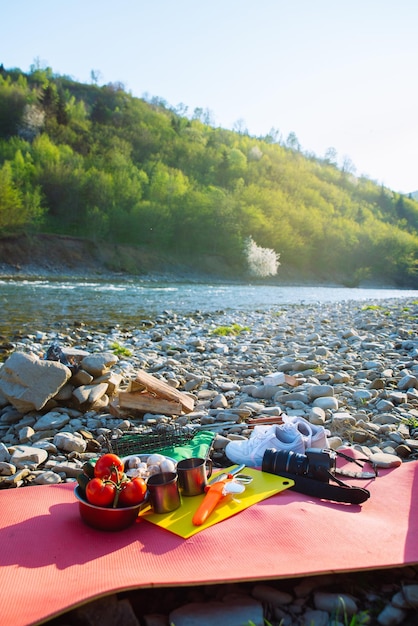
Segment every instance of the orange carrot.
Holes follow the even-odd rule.
[[[224,496],[224,488],[227,481],[218,481],[212,485],[208,486],[205,497],[196,511],[192,519],[192,521],[195,526],[199,526],[203,524]]]

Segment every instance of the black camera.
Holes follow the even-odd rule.
[[[318,498],[353,504],[361,504],[370,497],[370,491],[354,486],[347,485],[333,474],[337,471],[336,460],[337,456],[353,462],[361,467],[360,460],[354,459],[340,451],[335,451],[324,449],[308,448],[305,455],[291,451],[278,450],[271,448],[265,451],[262,461],[262,471],[292,480],[292,484],[289,488],[304,494]],[[359,476],[340,468],[337,473],[353,477],[370,479],[376,476],[376,472],[370,473],[364,472]],[[365,463],[368,459],[360,459]]]
[[[327,450],[312,448],[306,450],[306,454],[302,454],[291,451],[277,450],[273,448],[266,450],[263,456],[262,465],[262,470],[269,473],[279,475],[292,475],[308,477],[323,482],[328,482],[332,477],[331,473],[335,468],[336,464],[335,457],[331,456],[331,452]]]

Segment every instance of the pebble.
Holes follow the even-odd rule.
[[[0,489],[23,488],[73,481],[83,462],[105,450],[109,436],[139,432],[149,424],[167,427],[174,422],[209,429],[216,433],[213,456],[215,465],[227,465],[223,450],[230,440],[249,437],[248,419],[297,414],[328,429],[330,448],[353,446],[373,459],[378,467],[393,467],[418,458],[418,347],[417,326],[418,304],[407,298],[363,303],[356,302],[286,307],[270,311],[197,313],[181,316],[170,310],[136,327],[120,325],[110,328],[61,327],[28,329],[2,341],[11,348],[0,366]],[[374,572],[367,587],[348,575],[309,579],[310,589],[301,597],[297,592],[302,580],[237,585],[238,601],[231,599],[229,585],[212,585],[207,588],[138,590],[113,597],[112,611],[121,610],[126,623],[169,624],[169,619],[180,616],[184,625],[198,611],[200,625],[212,609],[214,622],[228,624],[242,618],[248,597],[252,602],[247,618],[269,620],[272,625],[338,623],[335,613],[343,597],[347,613],[355,617],[372,612],[377,625],[401,624],[417,611],[417,571],[411,567],[391,572]],[[119,390],[125,390],[138,369],[143,369],[196,399],[193,412],[179,417],[167,415],[117,415],[111,406]],[[33,372],[41,383],[34,403],[26,385],[23,401],[12,403],[11,375],[20,365]],[[70,352],[80,368],[75,374],[66,367],[45,365],[44,356],[53,342]],[[243,333],[219,337],[212,333],[218,327],[235,325],[249,328]],[[265,385],[264,380],[280,380],[279,372],[296,377],[299,386]],[[127,348],[132,356],[116,357],[111,350],[115,343]],[[55,620],[56,625],[77,623],[73,613]],[[84,622],[93,626],[99,623],[93,612],[83,616]],[[51,395],[47,382],[48,375],[55,388]],[[389,576],[391,594],[382,583]],[[37,360],[42,362],[42,375],[36,370]],[[106,600],[95,603],[96,613]],[[373,588],[375,601],[365,591]],[[341,613],[337,619],[344,625]]]
[[[351,616],[357,612],[357,606],[356,602],[352,597],[342,593],[332,593],[319,591],[314,594],[314,604],[317,609],[342,616],[346,614]]]
[[[416,625],[418,584],[410,581],[418,581],[418,568],[405,568],[353,574],[320,575],[306,578],[271,581],[267,584],[245,582],[234,584],[205,585],[193,587],[175,587],[132,590],[88,603],[48,622],[49,626],[114,626],[117,622],[129,626],[255,626],[346,626],[350,624],[361,626],[395,626],[399,625],[412,626]]]
[[[178,626],[214,626],[241,626],[249,623],[255,626],[264,626],[263,609],[261,603],[247,596],[241,595],[232,600],[227,598],[223,602],[215,601],[200,603],[194,603],[186,604],[172,611],[169,616],[169,623]]]

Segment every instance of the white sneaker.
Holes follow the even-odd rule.
[[[305,449],[312,448],[325,449],[329,447],[327,436],[331,433],[321,425],[316,425],[311,423],[301,416],[290,417],[286,415],[282,415],[283,422],[286,424],[293,424],[301,434],[305,445]]]
[[[304,454],[305,450],[303,439],[301,434],[295,425],[294,424],[273,425],[268,427],[262,426],[255,427],[249,439],[232,441],[228,443],[225,449],[225,454],[233,463],[240,464],[244,464],[248,467],[261,467],[264,453],[267,449],[272,448],[276,450],[284,450]]]

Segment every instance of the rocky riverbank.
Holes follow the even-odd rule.
[[[196,282],[204,280],[211,282],[225,281],[236,282],[250,278],[243,267],[239,277],[239,268],[231,268],[223,257],[215,255],[188,256],[186,250],[180,255],[158,250],[146,245],[136,246],[124,244],[119,244],[54,234],[41,233],[32,235],[26,234],[4,237],[0,237],[0,278],[21,280],[38,278],[57,279],[74,279],[117,280],[139,278],[143,281],[168,280],[172,282]],[[304,284],[321,282],[321,279],[308,271],[304,274],[291,268],[281,269],[279,283]]]
[[[174,423],[204,428],[217,433],[212,457],[216,465],[226,465],[225,447],[230,440],[249,437],[251,419],[275,420],[284,414],[302,417],[311,423],[328,428],[330,447],[355,446],[383,467],[418,459],[418,344],[417,327],[418,303],[407,299],[386,301],[285,307],[270,312],[199,314],[181,316],[167,312],[139,327],[93,330],[80,325],[74,328],[33,329],[25,335],[3,337],[0,347],[4,362],[0,370],[0,487],[12,489],[74,480],[84,461],[104,449],[109,437],[150,427],[170,428]],[[262,585],[236,587],[260,606],[270,607],[264,614],[271,624],[348,624],[341,614],[334,620],[336,596],[350,592],[344,603],[359,624],[412,624],[418,607],[417,570],[406,567],[387,583],[388,572],[374,578],[383,582],[379,588],[359,583],[358,577],[315,578],[303,581],[280,581],[267,591]],[[194,399],[193,411],[180,415],[125,413],[117,405],[118,393],[126,389],[140,368]],[[220,593],[228,603],[230,587],[219,590],[187,590],[176,594],[177,606],[169,589],[162,592],[170,611],[152,619],[154,593],[142,591],[111,599],[115,610],[128,610],[132,614],[126,624],[167,625],[169,613],[192,599],[205,602],[207,616]],[[26,404],[19,404],[22,394],[13,395],[9,382],[16,370],[16,353],[25,355],[23,360],[36,370],[53,344],[57,343],[69,359],[67,364],[50,361],[64,376],[35,400],[27,382]],[[98,613],[107,601],[103,601],[81,616],[73,613],[55,624],[99,623]],[[265,384],[266,375],[280,371],[297,380],[297,386]],[[176,626],[192,623],[186,609],[176,613]],[[147,609],[141,616],[135,611],[136,601]],[[77,373],[68,366],[77,363]],[[150,601],[139,601],[145,594]]]

